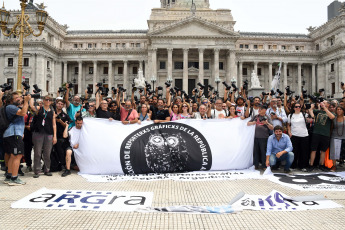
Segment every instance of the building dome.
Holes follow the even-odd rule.
[[[192,0],[161,0],[161,7],[164,8],[183,8],[190,9],[192,4]],[[210,5],[209,4],[209,0],[194,0],[194,2],[196,6],[197,9],[208,9]]]

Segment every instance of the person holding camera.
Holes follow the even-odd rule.
[[[309,147],[309,136],[307,126],[307,115],[302,111],[302,107],[300,103],[295,103],[292,107],[292,113],[289,115],[287,125],[288,123],[288,134],[291,139],[293,147],[294,153],[294,160],[291,168],[296,168],[303,169],[307,168],[309,160],[309,153],[308,155]]]
[[[9,93],[6,99],[7,106],[5,108],[5,113],[9,121],[9,125],[3,134],[3,144],[5,155],[6,153],[5,159],[7,159],[8,170],[4,182],[5,183],[11,186],[20,185],[24,185],[27,184],[18,177],[18,172],[21,160],[24,153],[24,144],[23,139],[25,123],[24,122],[24,117],[27,113],[30,99],[31,99],[31,95],[24,96],[24,103],[22,108],[19,108],[20,103],[21,105],[22,97],[18,93],[14,92]]]
[[[250,108],[246,110],[245,116],[246,118],[250,117],[252,119],[254,116],[258,115],[259,112],[259,108],[261,101],[260,97],[257,96],[252,99],[253,103],[253,104]],[[250,102],[249,104],[251,104]]]
[[[268,139],[267,147],[266,160],[266,167],[271,166],[272,168],[276,166],[277,162],[286,161],[284,168],[284,173],[289,173],[291,172],[290,167],[291,166],[294,159],[294,156],[292,144],[290,139],[289,136],[283,133],[283,127],[278,125],[274,127],[274,134],[271,135]]]
[[[75,116],[78,111],[80,111],[81,107],[82,107],[81,102],[81,100],[79,96],[77,95],[73,96],[73,99],[71,104],[69,101],[70,85],[68,82],[66,85],[66,91],[64,99],[65,99],[66,106],[67,110],[67,114],[68,114],[71,120],[71,123],[69,124],[69,128],[73,127],[75,124]]]
[[[277,101],[277,99],[276,98],[272,98],[270,104],[270,108],[267,110],[266,115],[271,118],[274,127],[278,125],[282,127],[283,127],[284,123],[288,122],[287,121],[287,117],[286,114],[284,110],[278,108]]]
[[[336,161],[340,159],[344,141],[345,139],[345,118],[344,114],[345,110],[340,106],[336,106],[336,117],[333,121],[333,128],[331,136],[330,153],[330,158],[333,162],[333,165],[330,171],[335,173],[336,169]]]
[[[109,111],[108,110],[108,102],[105,100],[103,100],[101,95],[100,94],[99,85],[100,84],[96,85],[96,96],[95,94],[96,100],[95,106],[96,110],[96,117],[99,118],[109,119],[111,121],[116,119],[116,115]],[[120,100],[120,97],[118,97],[118,100]]]
[[[33,120],[33,133],[32,137],[34,146],[34,178],[38,178],[41,170],[41,159],[43,155],[44,167],[44,174],[47,176],[52,176],[50,171],[51,161],[50,156],[52,148],[57,142],[57,133],[56,118],[55,111],[51,108],[52,98],[49,96],[43,96],[43,105],[40,110],[36,110],[33,104],[33,100],[29,101],[31,102],[30,108],[31,107],[35,113],[35,116]]]
[[[319,169],[323,171],[329,171],[327,167],[326,168],[324,164],[325,160],[325,153],[329,147],[330,143],[331,129],[332,121],[335,117],[335,114],[330,112],[328,109],[330,103],[326,100],[320,103],[321,110],[314,110],[315,106],[316,105],[312,104],[309,112],[311,116],[315,121],[312,138],[311,146],[311,150],[309,166],[306,171],[311,172],[314,170],[314,162],[318,148],[320,149],[320,154]]]
[[[84,118],[96,118],[96,113],[95,108],[96,106],[94,101],[89,102],[85,103],[85,106],[83,106],[83,110],[81,112],[81,116]],[[77,118],[80,114],[80,111],[78,111],[78,114],[77,112],[76,116]]]
[[[72,159],[74,153],[74,149],[78,149],[79,147],[79,140],[83,123],[83,118],[79,116],[79,117],[76,118],[76,125],[70,129],[68,131],[68,126],[65,127],[63,135],[64,138],[69,139],[69,144],[66,150],[65,160],[66,164],[66,168],[64,172],[63,172],[61,176],[64,177],[71,175],[71,170],[70,172],[71,167]]]
[[[270,117],[266,117],[267,105],[260,105],[259,110],[259,114],[253,117],[247,124],[248,126],[255,125],[255,137],[254,141],[253,160],[253,164],[255,165],[255,169],[259,169],[259,164],[261,159],[262,168],[265,168],[267,147],[267,142],[270,135],[270,130],[273,130],[273,126]]]
[[[121,116],[121,120],[124,125],[130,124],[134,124],[138,123],[138,120],[139,116],[136,110],[134,109],[132,109],[132,104],[130,100],[127,100],[125,103],[124,107],[121,106],[120,111]]]
[[[110,102],[108,106],[108,110],[115,115],[115,119],[113,119],[119,121],[121,120],[120,109],[118,106],[117,102],[113,100],[113,101]]]
[[[164,109],[164,100],[162,99],[158,99],[157,105],[157,109],[155,113],[154,111],[152,114],[152,120],[154,120],[154,123],[162,123],[170,121],[170,118],[169,111]]]

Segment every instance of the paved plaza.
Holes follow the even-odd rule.
[[[169,180],[152,182],[130,181],[110,183],[90,183],[73,171],[72,175],[65,178],[60,177],[60,173],[53,173],[53,177],[42,176],[35,180],[29,172],[22,179],[26,181],[28,185],[11,187],[5,184],[0,183],[0,229],[36,229],[71,229],[75,230],[84,229],[143,229],[147,230],[158,229],[246,229],[343,229],[345,225],[345,213],[344,208],[312,211],[285,212],[245,211],[235,214],[191,214],[157,213],[111,212],[52,210],[14,209],[10,207],[12,203],[44,187],[51,189],[76,190],[119,191],[154,192],[152,207],[159,207],[179,205],[214,206],[227,204],[235,195],[242,191],[248,194],[259,195],[267,195],[274,189],[291,196],[323,195],[341,205],[345,206],[345,192],[325,191],[312,191],[306,192],[296,190],[276,184],[267,180],[258,180],[214,181],[182,182]]]

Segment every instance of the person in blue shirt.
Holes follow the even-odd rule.
[[[75,126],[75,116],[78,111],[82,108],[81,101],[80,97],[76,95],[73,98],[72,103],[69,102],[69,93],[70,91],[69,84],[66,84],[67,91],[66,89],[66,91],[64,100],[65,100],[67,110],[67,114],[68,114],[72,122],[70,123],[69,128],[71,128]]]
[[[285,168],[284,166],[284,171],[285,173],[289,173],[291,172],[290,167],[292,165],[294,158],[292,143],[289,136],[285,134],[283,134],[283,129],[281,126],[277,125],[274,129],[274,134],[269,137],[268,139],[266,157],[266,167],[270,166],[272,167],[276,166],[277,162],[286,161]]]

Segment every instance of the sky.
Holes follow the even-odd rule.
[[[251,32],[297,33],[308,34],[306,29],[310,26],[314,26],[318,27],[327,22],[327,6],[334,0],[210,0],[210,5],[212,9],[230,9],[236,22],[234,31]],[[34,0],[34,4],[43,2],[48,6],[47,10],[50,16],[62,25],[67,24],[70,30],[94,30],[147,29],[147,21],[151,13],[151,8],[160,8],[160,0]],[[18,10],[20,7],[18,0],[4,0],[6,10]]]

